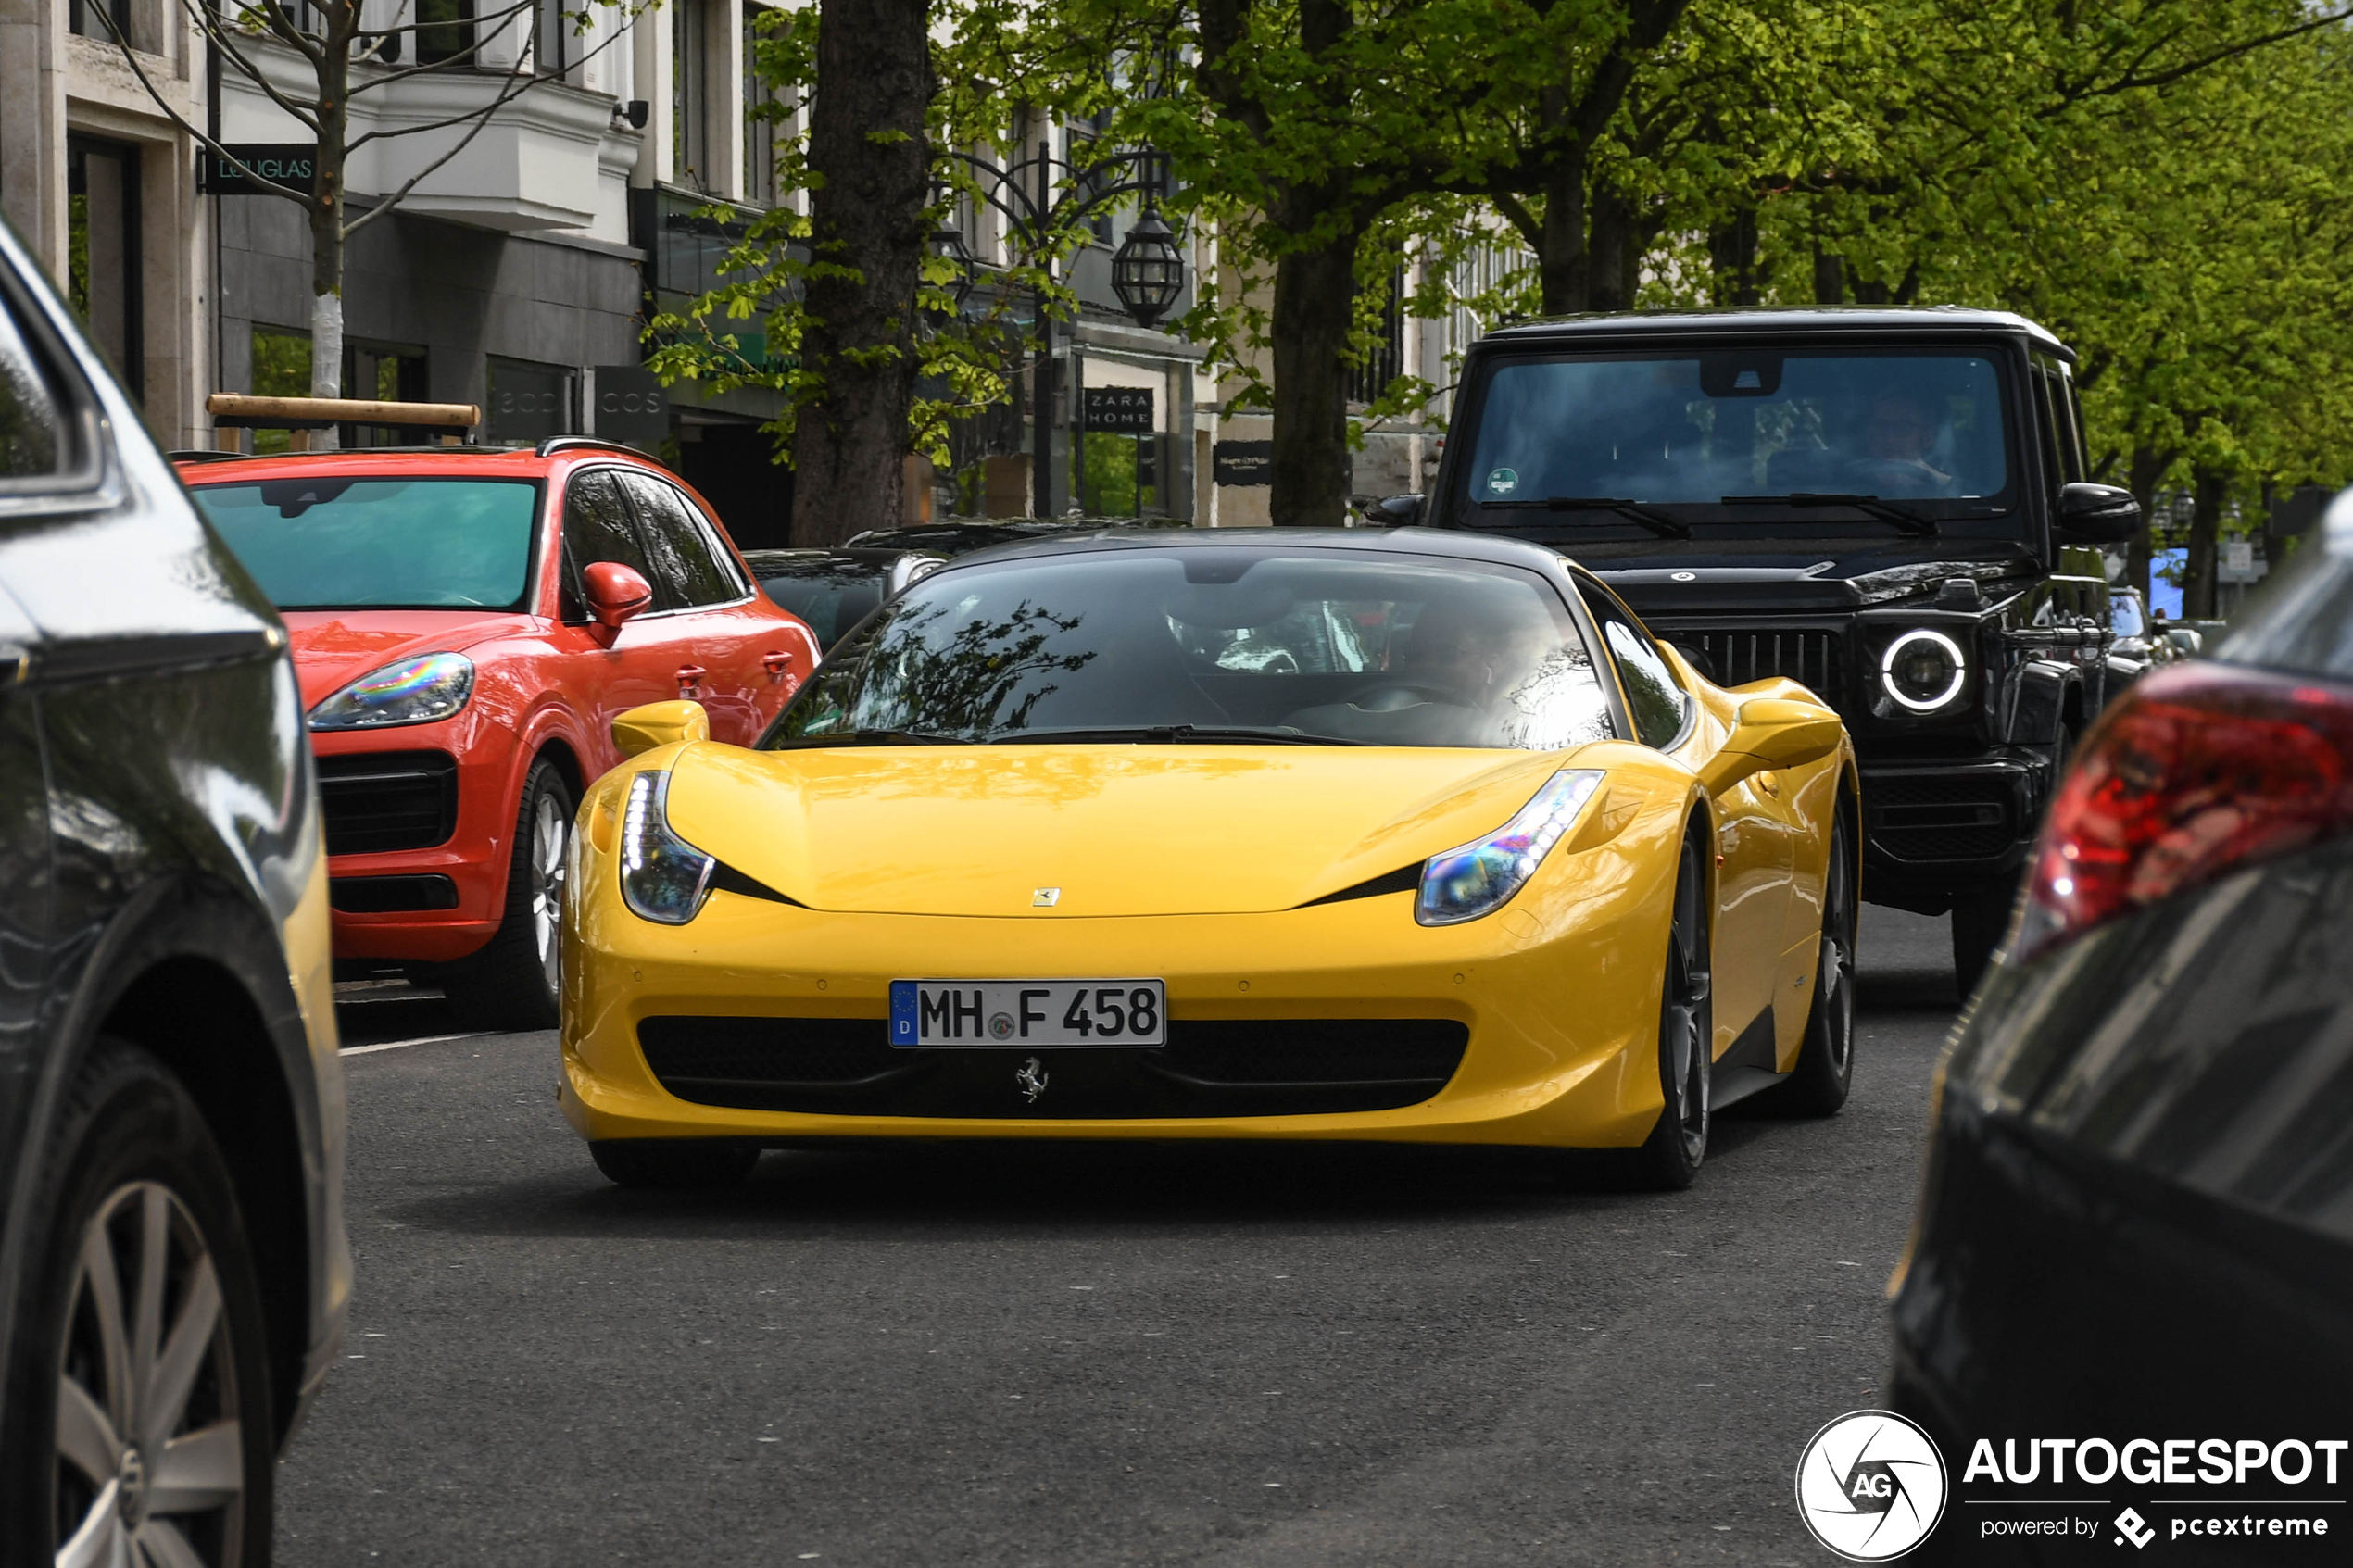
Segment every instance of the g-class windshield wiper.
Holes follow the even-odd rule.
[[[1541,500],[1537,499],[1479,502],[1486,509],[1522,509],[1563,512],[1592,511],[1611,511],[1666,537],[1687,539],[1692,536],[1690,526],[1631,499],[1608,497],[1555,496]]]
[[[779,739],[769,746],[766,749],[788,749],[827,746],[913,745],[965,745],[975,744],[971,738],[960,735],[895,729],[863,729],[852,731],[829,732]]]
[[[1803,507],[1845,506],[1895,525],[1907,533],[1921,536],[1934,536],[1940,532],[1934,520],[1922,513],[1884,500],[1874,495],[1842,493],[1793,493],[1782,495],[1726,495],[1719,498],[1722,505]]]
[[[1285,729],[1236,726],[1200,726],[1189,724],[1059,729],[1012,732],[991,737],[991,744],[1123,742],[1155,744],[1277,744],[1324,746],[1359,746],[1372,743]]]

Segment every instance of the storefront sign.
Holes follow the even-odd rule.
[[[600,366],[594,369],[594,433],[601,438],[652,451],[669,435],[669,395],[652,370],[638,365]]]
[[[1115,386],[1084,388],[1082,412],[1084,427],[1088,432],[1147,434],[1157,431],[1152,389]]]
[[[487,440],[494,445],[527,444],[578,431],[574,416],[577,373],[568,368],[491,358],[488,362],[488,392],[485,413]]]
[[[215,195],[264,195],[275,194],[248,177],[245,169],[280,186],[308,193],[314,185],[317,151],[315,144],[221,144],[235,162],[204,147],[198,153],[201,189]]]
[[[1272,441],[1219,441],[1213,447],[1214,483],[1224,486],[1264,486],[1271,483]]]

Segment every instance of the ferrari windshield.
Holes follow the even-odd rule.
[[[771,747],[878,741],[1019,742],[1039,740],[1368,745],[1551,749],[1612,734],[1606,690],[1559,590],[1530,571],[1401,555],[1238,546],[1186,549],[1114,549],[953,568],[914,583],[826,663],[766,738]]]
[[[1723,505],[1736,498],[1852,495],[1902,503],[1928,517],[1966,517],[2007,508],[2014,482],[2000,377],[1993,358],[1971,353],[1743,350],[1642,357],[1506,358],[1496,364],[1480,390],[1470,458],[1464,470],[1467,500],[1491,512],[1541,508],[1600,523],[1619,521],[1605,508],[1558,508],[1558,501],[1605,498],[1657,505]]]
[[[356,608],[423,608],[519,606],[527,588],[538,486],[527,481],[321,476],[193,487],[194,496],[218,532],[277,608],[287,610]]]

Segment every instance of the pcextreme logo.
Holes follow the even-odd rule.
[[[1928,1537],[1944,1512],[1948,1484],[1944,1460],[1931,1437],[1915,1424],[1888,1411],[1866,1410],[1841,1415],[1816,1433],[1801,1455],[1795,1477],[1796,1499],[1801,1517],[1817,1541],[1843,1560],[1878,1563],[1901,1557]]]

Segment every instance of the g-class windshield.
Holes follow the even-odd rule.
[[[1625,506],[1708,508],[1681,517],[1698,521],[1780,522],[1817,499],[1825,508],[1875,501],[1861,511],[1896,522],[1986,517],[2011,508],[2016,484],[2001,373],[1987,355],[1916,349],[1892,352],[1758,349],[1638,356],[1600,355],[1499,358],[1478,392],[1471,458],[1462,470],[1463,497],[1498,523],[1517,511],[1541,511],[1556,523],[1622,522]]]

